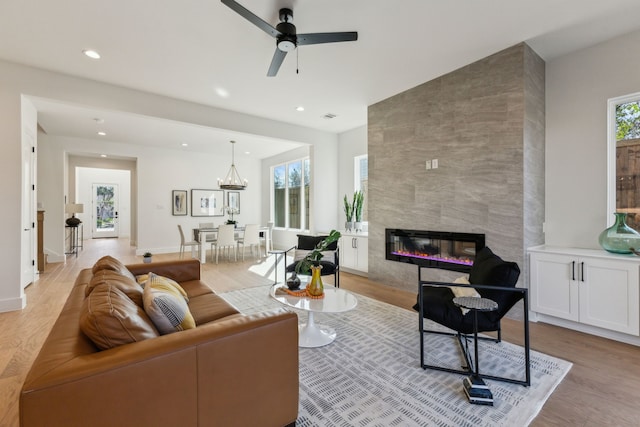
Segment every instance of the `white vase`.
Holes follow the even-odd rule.
[[[354,224],[352,221],[349,221],[345,222],[345,229],[346,231],[350,231],[353,230]]]
[[[146,263],[151,263],[152,261],[152,257],[143,257],[143,262]]]
[[[363,226],[362,222],[357,221],[355,222],[354,223],[354,227],[355,231],[362,231],[363,227]]]

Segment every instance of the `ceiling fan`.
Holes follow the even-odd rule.
[[[293,19],[293,11],[288,8],[283,8],[279,10],[279,15],[280,23],[275,28],[271,25],[257,16],[234,0],[221,0],[221,2],[268,34],[275,38],[277,42],[276,47],[267,75],[271,77],[276,75],[282,63],[288,52],[293,51],[299,45],[307,45],[357,40],[357,32],[310,33],[306,34],[297,34],[295,25],[292,23]]]

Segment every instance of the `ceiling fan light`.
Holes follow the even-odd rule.
[[[279,41],[277,45],[279,50],[283,51],[284,52],[288,52],[293,50],[297,47],[296,46],[292,41],[286,40],[281,40],[283,41]]]

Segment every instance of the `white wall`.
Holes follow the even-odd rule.
[[[314,154],[319,162],[323,162],[321,169],[327,177],[328,193],[335,193],[337,188],[336,143],[337,138],[335,134],[219,109],[29,67],[0,60],[0,151],[0,189],[6,204],[21,206],[21,95],[27,95],[98,108],[144,115],[306,143],[314,146]],[[176,225],[177,219],[169,219],[170,189],[212,188],[219,171],[211,172],[211,163],[202,155],[179,156],[159,150],[144,151],[140,148],[126,147],[138,161],[139,215],[139,250],[163,251],[175,248],[175,241],[158,232],[171,224]],[[3,276],[0,282],[0,311],[5,307],[20,308],[24,302],[20,286],[20,248],[21,210],[5,209],[0,212],[0,223],[5,230],[0,248],[0,257],[3,261]],[[66,185],[64,148],[59,147],[38,149],[38,162],[50,161],[49,179],[62,180],[62,187],[53,188],[44,205],[52,224],[62,224],[63,218],[64,189]],[[336,222],[336,202],[326,194],[318,196],[316,202],[324,202],[324,206],[316,205],[314,215],[318,224],[324,227]],[[77,143],[69,140],[63,144],[77,144],[73,149],[86,153],[100,153],[105,151],[105,143],[98,147],[94,141],[86,141],[87,146],[80,150]],[[254,165],[238,164],[238,169],[245,175],[255,174],[255,182],[259,182],[259,162]],[[259,200],[254,208],[259,222],[266,222],[259,214],[261,205]],[[109,144],[109,151],[125,149],[124,144]],[[175,157],[171,164],[162,163],[161,158],[170,154]],[[186,223],[198,223],[197,219],[183,217]],[[249,172],[249,166],[255,166],[256,170]],[[228,168],[229,159],[222,161]]]
[[[599,234],[613,218],[612,212],[607,212],[607,99],[640,91],[640,57],[637,53],[640,42],[640,32],[635,32],[548,62],[546,68],[546,165],[545,184],[546,188],[545,233],[545,244],[584,248],[599,248],[597,239]]]

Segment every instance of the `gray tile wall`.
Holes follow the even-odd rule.
[[[368,110],[369,202],[369,277],[373,280],[407,290],[417,290],[417,266],[384,260],[384,228],[400,228],[443,231],[486,233],[486,244],[505,259],[517,262],[522,270],[521,283],[526,283],[525,248],[543,242],[542,223],[544,216],[544,63],[526,44],[519,44],[431,81],[370,106]],[[435,280],[450,280],[461,274],[437,270],[423,270],[423,277]],[[425,160],[438,159],[439,169],[425,170]]]

